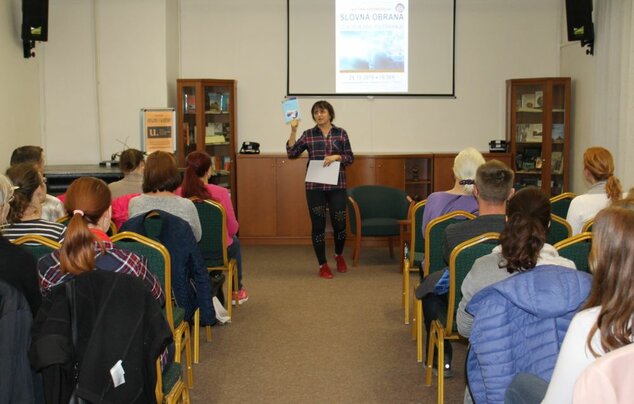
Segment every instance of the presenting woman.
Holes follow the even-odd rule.
[[[317,125],[307,130],[296,140],[296,135],[299,121],[295,120],[291,121],[291,132],[286,146],[288,158],[297,158],[306,150],[309,156],[309,160],[318,160],[323,161],[323,166],[327,167],[334,162],[340,162],[338,181],[336,185],[332,185],[312,182],[306,182],[306,197],[312,224],[312,241],[319,265],[319,276],[325,279],[331,279],[333,275],[328,265],[325,252],[326,208],[329,212],[334,233],[335,251],[335,260],[337,264],[337,271],[342,273],[347,271],[347,266],[343,254],[346,236],[346,200],[347,196],[345,167],[353,163],[353,156],[348,136],[345,130],[332,124],[335,117],[334,109],[330,103],[322,100],[315,103],[311,109],[311,114]]]

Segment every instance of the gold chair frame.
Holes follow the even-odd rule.
[[[551,214],[551,220],[552,222],[556,222],[566,227],[568,236],[568,237],[565,238],[569,238],[572,234],[572,228],[570,224],[566,219],[554,214]]]
[[[403,264],[401,271],[403,276],[402,287],[402,302],[404,310],[404,324],[410,324],[410,312],[411,308],[410,295],[410,271],[416,271],[415,264],[415,252],[416,240],[420,235],[419,230],[416,225],[416,212],[427,204],[427,198],[414,204],[411,204],[408,213],[408,219],[399,222],[401,225],[401,251],[403,251],[403,243],[406,237],[407,232],[409,229],[409,256],[407,259],[403,256],[401,261]],[[407,264],[407,268],[405,268],[405,264]]]
[[[43,236],[39,235],[32,234],[28,234],[12,240],[12,244],[21,245],[28,243],[35,243],[43,245],[51,248],[56,250],[61,248],[61,244],[53,240]]]
[[[163,383],[160,362],[160,357],[156,362],[156,370],[157,380],[155,389],[156,403],[177,404],[179,401],[184,404],[188,404],[191,402],[188,388],[187,388],[180,377],[179,378],[172,387],[170,391],[165,396],[163,392]]]
[[[585,222],[582,228],[582,232],[590,232],[595,220],[595,218],[592,218]]]

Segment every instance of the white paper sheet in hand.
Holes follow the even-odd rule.
[[[324,160],[310,160],[309,163],[306,175],[305,182],[321,183],[324,184],[337,185],[339,176],[340,162],[337,161],[332,163],[326,167],[323,166]]]

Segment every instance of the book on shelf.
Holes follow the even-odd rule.
[[[535,91],[535,108],[543,108],[543,91]]]
[[[214,92],[210,92],[207,94],[208,102],[208,106],[207,111],[211,113],[221,113],[222,107],[222,94],[220,93]]]
[[[563,152],[559,151],[552,151],[551,154],[551,163],[552,173],[555,174],[562,174],[563,172]]]
[[[196,109],[196,99],[195,95],[186,93],[185,95],[184,93],[184,107],[185,113],[194,113]]]
[[[540,123],[534,124],[521,123],[516,125],[516,141],[519,143],[541,143],[542,141],[543,126]]]
[[[537,108],[535,101],[535,93],[526,93],[521,95],[521,108],[525,109],[528,108]]]
[[[557,143],[563,143],[564,141],[564,124],[553,123],[551,133],[552,138],[552,142]]]
[[[224,156],[223,159],[223,169],[227,171],[230,171],[231,165],[231,157],[229,156]]]

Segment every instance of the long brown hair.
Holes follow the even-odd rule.
[[[620,181],[614,174],[614,164],[612,155],[608,150],[602,147],[589,147],[584,153],[583,160],[584,166],[596,181],[606,181],[605,190],[609,199],[613,202],[622,198],[622,189]]]
[[[8,168],[6,174],[13,184],[18,187],[14,192],[14,198],[10,204],[10,209],[8,219],[9,223],[16,223],[21,221],[26,209],[30,206],[34,193],[39,187],[43,185],[43,181],[40,173],[37,167],[32,163],[19,163]]]
[[[633,342],[632,320],[634,313],[634,232],[634,203],[617,203],[597,213],[592,229],[593,237],[589,263],[593,276],[591,292],[584,308],[600,306],[600,313],[587,338],[587,346],[594,356],[599,356],[590,343],[596,331],[600,331],[600,338],[601,346],[606,353]]]
[[[105,181],[92,177],[82,177],[72,182],[67,191],[64,204],[66,210],[71,217],[65,234],[65,238],[60,251],[60,272],[77,275],[94,269],[95,259],[94,242],[98,240],[89,229],[88,224],[96,225],[111,204],[111,192]]]
[[[211,166],[211,158],[206,152],[194,151],[187,155],[186,159],[187,167],[181,187],[181,195],[186,198],[194,197],[202,199],[209,199],[211,196],[200,178],[206,174]]]
[[[546,241],[546,233],[550,221],[551,207],[549,198],[538,187],[527,187],[518,191],[509,199],[506,212],[507,220],[504,230],[500,233],[500,241],[503,259],[499,265],[506,268],[509,273],[522,272],[535,268],[541,250]]]

